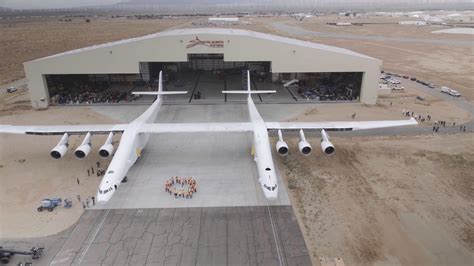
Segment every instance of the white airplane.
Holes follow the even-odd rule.
[[[66,155],[68,148],[68,136],[75,134],[86,135],[82,143],[75,151],[75,156],[80,159],[85,158],[91,151],[91,134],[109,134],[106,142],[99,150],[99,155],[105,159],[114,153],[113,133],[122,133],[118,147],[112,159],[100,184],[96,197],[98,201],[108,201],[119,186],[129,170],[140,156],[147,143],[150,133],[183,133],[222,132],[253,132],[253,145],[252,152],[258,170],[259,180],[264,194],[267,199],[276,199],[278,194],[278,188],[268,131],[277,130],[279,139],[276,144],[277,153],[283,156],[288,154],[289,148],[282,136],[282,131],[299,131],[300,141],[298,145],[300,152],[304,155],[309,155],[313,149],[304,136],[304,130],[321,130],[321,147],[324,153],[328,155],[334,154],[335,150],[334,146],[330,141],[326,130],[357,130],[401,126],[418,124],[415,119],[405,120],[333,122],[264,122],[253,101],[251,95],[261,93],[275,93],[275,90],[252,91],[250,85],[250,75],[248,71],[247,90],[223,91],[223,93],[234,94],[247,94],[248,109],[250,122],[210,123],[154,123],[162,102],[162,95],[186,94],[186,91],[162,91],[162,75],[160,71],[158,91],[154,92],[133,92],[137,95],[154,95],[158,97],[149,108],[137,118],[129,124],[77,125],[31,126],[0,125],[0,133],[5,133],[35,135],[63,135],[58,144],[51,150],[50,155],[55,159],[60,159]]]

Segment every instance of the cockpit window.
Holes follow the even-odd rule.
[[[113,174],[114,172],[115,171],[111,170],[106,173],[110,174]]]
[[[103,192],[103,191],[99,189],[99,193],[102,194]]]
[[[269,171],[272,169],[267,167],[267,168],[264,170]]]
[[[265,188],[270,191],[271,191],[271,188],[265,184],[263,185],[264,187]]]

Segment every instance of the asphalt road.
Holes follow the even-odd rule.
[[[433,44],[442,45],[459,46],[463,46],[472,47],[473,43],[472,41],[452,40],[430,39],[414,38],[402,37],[382,36],[374,35],[368,36],[343,33],[317,32],[309,30],[296,26],[292,25],[290,26],[283,22],[275,22],[268,24],[272,27],[277,30],[285,33],[291,35],[302,37],[310,36],[315,37],[327,38],[340,39],[359,40],[384,41],[410,43]]]

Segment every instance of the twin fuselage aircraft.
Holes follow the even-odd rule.
[[[334,146],[330,141],[326,130],[355,130],[412,125],[418,124],[413,118],[409,120],[332,122],[265,122],[260,115],[250,95],[260,93],[276,93],[272,90],[266,90],[252,91],[250,85],[250,73],[247,71],[247,90],[223,91],[223,93],[248,95],[247,99],[249,122],[223,123],[154,123],[163,101],[162,95],[185,94],[187,91],[163,91],[162,80],[162,74],[160,71],[158,91],[152,92],[132,92],[136,95],[157,95],[156,99],[147,110],[129,124],[101,125],[69,125],[47,126],[26,126],[0,125],[0,133],[24,134],[33,135],[63,135],[58,144],[51,150],[50,155],[55,159],[60,159],[66,155],[68,148],[68,137],[75,134],[86,135],[82,143],[74,152],[75,156],[80,159],[85,157],[91,152],[91,134],[109,134],[106,142],[99,150],[99,155],[104,158],[113,157],[100,184],[96,197],[98,201],[108,201],[119,187],[127,173],[141,155],[149,139],[149,134],[170,133],[179,133],[228,132],[253,132],[253,147],[252,151],[258,172],[258,179],[265,197],[270,200],[276,199],[278,195],[278,184],[275,171],[268,132],[273,130],[278,131],[278,139],[276,146],[277,153],[283,156],[288,155],[289,149],[287,143],[283,140],[282,131],[299,131],[300,139],[298,147],[302,155],[309,155],[313,149],[304,136],[304,130],[316,130],[321,131],[321,150],[328,155],[334,154],[335,150]],[[117,150],[114,155],[113,134],[122,133]]]

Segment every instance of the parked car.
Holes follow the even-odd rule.
[[[447,93],[450,95],[454,97],[460,97],[461,95],[461,93],[457,92],[459,91],[453,90],[452,89]]]
[[[7,88],[7,93],[12,93],[18,90],[17,89],[16,87],[9,87],[11,88]]]
[[[433,84],[429,84],[428,87],[433,89],[434,87],[435,89],[435,85]]]
[[[411,77],[410,80],[412,81],[416,81],[417,80],[416,77]]]
[[[409,76],[405,75],[402,77],[405,79],[409,79]]]

